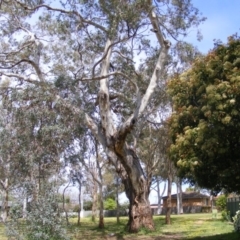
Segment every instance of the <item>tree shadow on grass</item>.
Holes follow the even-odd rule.
[[[212,236],[200,237],[189,238],[189,240],[239,240],[240,238],[240,233],[236,232],[232,232],[232,233],[221,234]]]

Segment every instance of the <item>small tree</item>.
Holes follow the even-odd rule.
[[[26,224],[24,228],[23,228],[22,224],[17,217],[19,216],[19,212],[12,212],[11,217],[11,222],[8,223],[7,233],[9,237],[14,237],[14,239],[40,240],[70,240],[65,230],[65,225],[58,213],[58,201],[57,192],[51,183],[46,185],[44,185],[44,190],[39,193],[37,201],[31,202],[31,208],[27,215],[26,220]]]
[[[158,104],[156,97],[165,94],[161,87],[168,70],[170,43],[169,39],[177,40],[182,39],[193,26],[197,26],[203,19],[199,16],[199,12],[192,4],[190,0],[161,0],[157,1],[149,0],[143,0],[125,1],[121,0],[77,1],[58,1],[57,5],[52,1],[23,1],[12,0],[8,1],[1,1],[0,43],[0,74],[10,78],[20,86],[29,81],[34,87],[39,86],[48,94],[52,95],[55,101],[50,107],[54,108],[59,102],[63,106],[71,106],[73,115],[85,117],[84,121],[76,121],[70,127],[82,125],[88,128],[101,144],[111,164],[120,175],[129,199],[129,215],[128,230],[135,233],[142,227],[154,230],[154,225],[149,200],[150,185],[142,166],[141,160],[132,146],[132,133],[140,121],[146,121],[147,117]],[[67,90],[62,96],[58,91],[57,86],[51,85],[54,76],[62,74],[69,75],[70,79],[74,79],[72,93],[76,93],[74,99]],[[140,53],[143,61],[140,67],[136,58]],[[69,122],[62,122],[63,129],[69,126]],[[171,53],[178,49],[173,47]],[[73,131],[73,136],[77,133]]]
[[[227,204],[227,196],[225,195],[221,195],[217,197],[216,202],[216,207],[221,211],[222,211],[226,210]]]
[[[117,206],[116,201],[115,200],[111,198],[107,198],[104,202],[104,209],[107,210],[115,210]]]
[[[176,74],[168,85],[168,91],[172,98],[174,111],[169,121],[171,135],[173,142],[170,149],[170,156],[177,166],[181,175],[189,179],[200,186],[208,189],[212,189],[215,194],[219,192],[224,188],[229,192],[236,192],[240,191],[240,157],[239,144],[240,126],[240,61],[239,57],[240,51],[240,38],[237,36],[230,36],[226,45],[216,41],[214,49],[209,52],[206,56],[196,58],[192,65],[192,67],[180,75]]]

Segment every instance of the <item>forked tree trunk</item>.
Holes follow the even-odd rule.
[[[139,117],[142,116],[152,96],[160,78],[163,75],[168,51],[170,44],[163,36],[158,24],[156,15],[153,10],[149,15],[151,23],[154,29],[157,29],[156,34],[161,47],[161,50],[148,86],[140,100],[140,93],[136,84],[134,84],[138,98],[136,108],[131,116],[118,127],[116,127],[111,108],[109,86],[109,78],[107,77],[109,73],[111,56],[114,44],[114,40],[108,39],[106,43],[103,56],[101,60],[100,86],[98,94],[98,103],[100,111],[101,124],[97,125],[93,119],[88,115],[86,113],[86,123],[96,138],[102,145],[111,163],[116,167],[116,171],[121,175],[130,204],[129,211],[129,217],[128,228],[129,232],[137,232],[142,227],[152,230],[154,229],[154,225],[150,205],[148,198],[150,191],[150,187],[142,168],[140,159],[137,156],[134,150],[129,147],[127,143],[127,137],[133,130]]]

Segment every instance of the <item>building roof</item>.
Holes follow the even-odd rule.
[[[182,195],[182,199],[194,199],[205,198],[209,198],[209,196],[196,192],[183,192]],[[177,194],[172,194],[171,197],[173,199],[177,199]],[[167,199],[167,196],[166,196],[164,197],[163,198],[163,199]]]

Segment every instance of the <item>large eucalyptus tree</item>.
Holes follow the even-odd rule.
[[[104,149],[109,160],[121,177],[130,203],[128,229],[132,232],[136,232],[143,226],[149,229],[154,228],[148,197],[151,182],[147,180],[139,158],[132,143],[133,139],[132,133],[134,128],[138,126],[138,122],[145,121],[148,116],[152,107],[157,108],[158,98],[162,93],[163,82],[166,77],[167,67],[170,60],[168,53],[171,46],[170,40],[174,43],[182,36],[186,36],[188,29],[199,24],[203,19],[199,18],[198,10],[194,8],[190,0],[91,0],[67,0],[59,1],[37,0],[2,0],[0,7],[0,35],[1,39],[0,48],[0,75],[5,78],[10,78],[14,85],[21,85],[27,84],[43,87],[46,93],[53,94],[54,98],[53,109],[55,104],[71,108],[71,114],[85,116],[85,121],[74,123],[88,127]],[[53,85],[56,78],[58,84]]]

